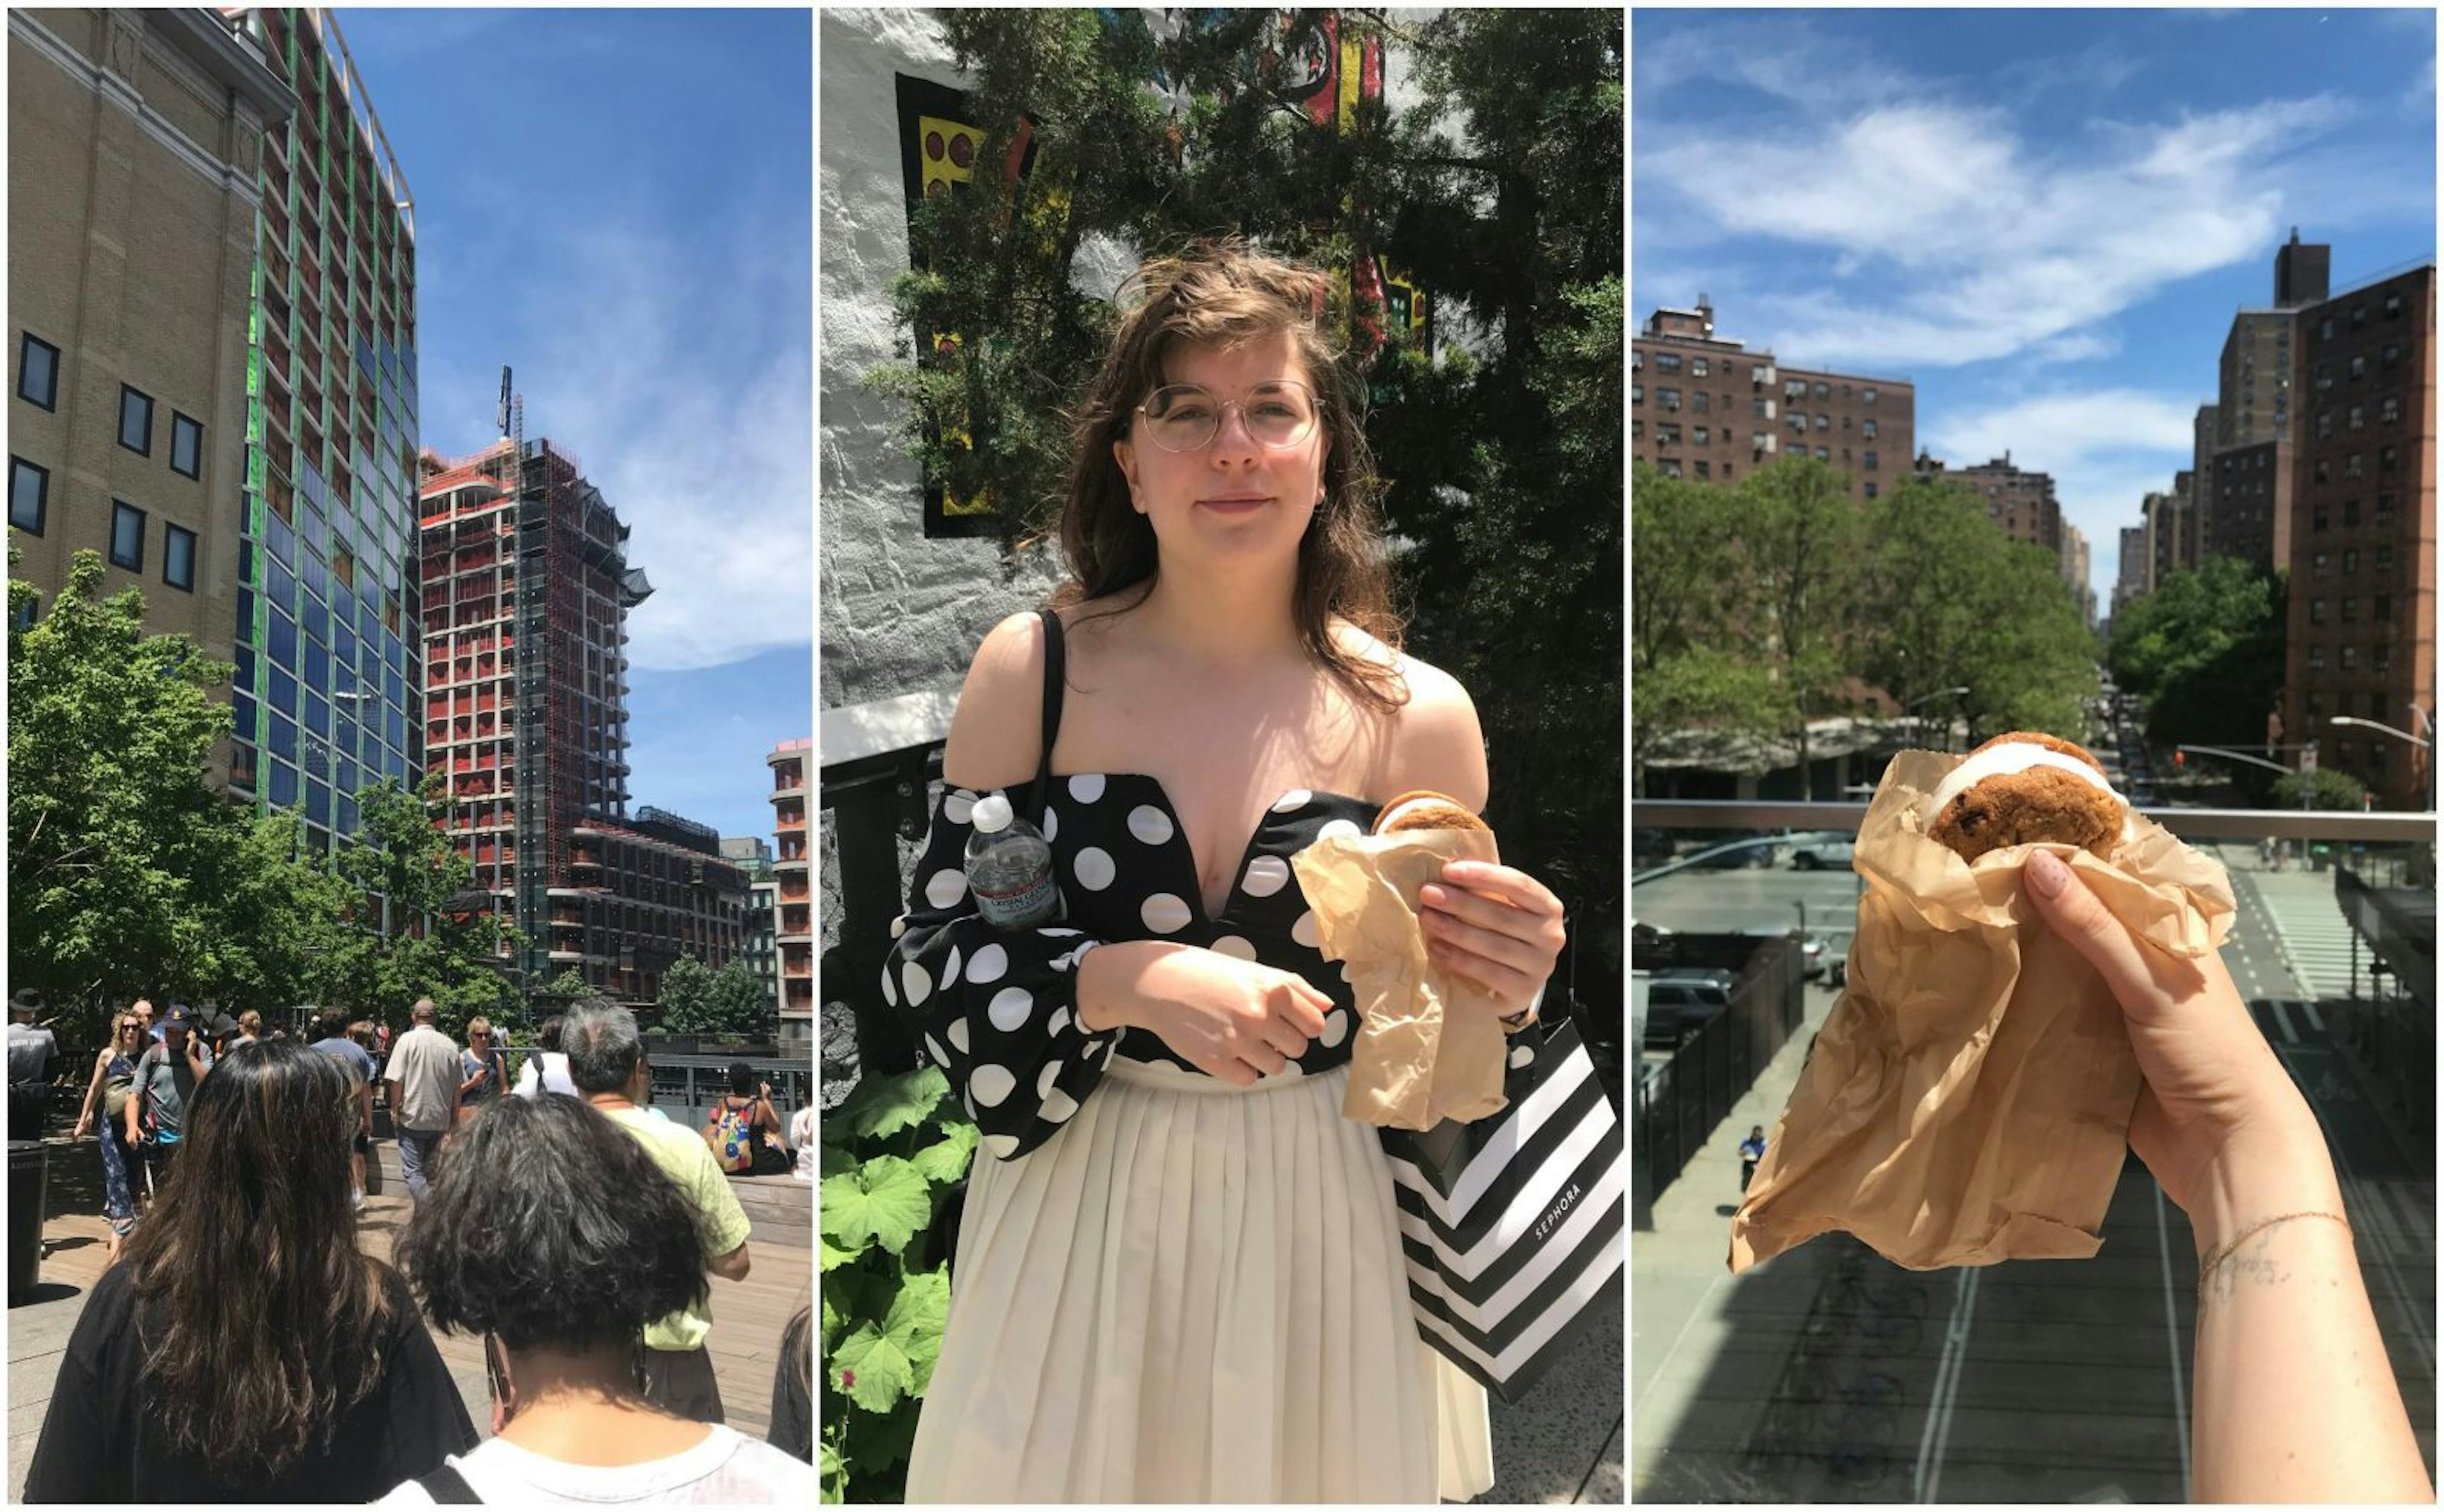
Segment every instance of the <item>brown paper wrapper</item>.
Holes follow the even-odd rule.
[[[1320,839],[1293,856],[1290,862],[1314,917],[1324,957],[1344,963],[1360,1014],[1343,1116],[1378,1126],[1424,1131],[1445,1118],[1472,1122],[1504,1107],[1506,1036],[1498,1021],[1499,1004],[1473,985],[1430,965],[1419,914],[1418,888],[1439,880],[1445,863],[1454,859],[1499,860],[1493,835],[1485,831],[1435,830]]]
[[[2100,1224],[2118,1180],[2140,1078],[2120,1006],[2094,968],[2045,925],[2022,889],[2022,865],[2034,844],[1990,852],[1972,864],[1922,833],[1925,800],[1963,757],[1906,750],[1892,762],[1863,821],[1853,855],[1865,884],[1844,991],[1814,1042],[1800,1080],[1732,1221],[1729,1263],[1734,1273],[1830,1230],[1847,1230],[1895,1263],[1916,1270],[2021,1259],[2088,1258],[2101,1246]],[[2064,844],[2042,845],[2065,860],[2112,913],[2154,948],[2189,959],[2214,951],[2231,928],[2234,899],[2223,867],[2136,814],[2107,858]]]

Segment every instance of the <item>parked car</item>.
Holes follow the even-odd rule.
[[[1820,836],[1794,838],[1789,846],[1791,863],[1796,870],[1850,869],[1853,859],[1855,836],[1830,832]]]
[[[1702,869],[1760,869],[1771,867],[1783,842],[1777,838],[1756,838],[1749,839],[1716,843],[1690,857],[1690,864]]]
[[[1676,843],[1672,834],[1658,829],[1633,829],[1632,865],[1639,867],[1659,865],[1672,859],[1676,850]]]

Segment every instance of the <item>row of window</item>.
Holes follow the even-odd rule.
[[[47,412],[56,412],[60,373],[60,351],[56,346],[28,332],[22,334],[17,396]],[[122,382],[119,418],[118,444],[139,455],[151,456],[156,403],[152,396]],[[192,479],[200,479],[204,428],[198,420],[173,410],[169,463],[174,470]]]
[[[2381,493],[2376,496],[2373,523],[2378,528],[2393,525],[2395,518],[2395,496]],[[2355,528],[2360,526],[2361,513],[2360,500],[2354,498],[2344,500],[2341,507],[2340,525],[2342,529]],[[2333,525],[2332,506],[2320,502],[2312,507],[2312,532],[2324,532]]]
[[[1684,463],[1679,458],[1661,458],[1655,463],[1660,476],[1676,479],[1690,474],[1684,469]],[[1709,459],[1700,458],[1685,466],[1694,468],[1694,478],[1698,481],[1714,481]],[[1720,481],[1734,482],[1735,471],[1732,464],[1727,462],[1721,465]],[[1871,479],[1863,483],[1863,497],[1870,500],[1878,498],[1878,484]],[[1818,460],[1827,460],[1825,449],[1818,448],[1815,454]],[[1789,454],[1803,457],[1806,455],[1805,449],[1794,449]]]
[[[2389,623],[2392,619],[2392,596],[2388,594],[2373,595],[2373,618],[2379,623]],[[2326,608],[2329,600],[2323,598],[2312,598],[2309,602],[2308,623],[2320,626],[2326,622]],[[2356,621],[2359,617],[2359,599],[2355,597],[2345,597],[2340,599],[2340,621],[2347,623]]]
[[[2389,395],[2379,400],[2378,423],[2394,423],[2401,419],[2400,397]],[[2315,420],[2315,433],[2318,438],[2328,438],[2333,434],[2335,415],[2332,411],[2319,411]],[[2352,404],[2345,413],[2345,429],[2353,431],[2362,429],[2366,422],[2365,405]]]
[[[2374,548],[2373,566],[2379,573],[2389,572],[2394,564],[2394,547],[2390,545],[2379,545]],[[2353,547],[2342,550],[2341,571],[2347,576],[2358,572],[2361,554],[2359,548]],[[2324,551],[2314,552],[2312,562],[2312,577],[2327,576],[2331,563],[2331,553]]]
[[[2398,290],[2386,295],[2382,304],[2382,314],[2385,319],[2398,319],[2403,313],[2403,298]],[[2349,329],[2361,329],[2368,322],[2367,304],[2361,303],[2350,307],[2347,318]],[[2336,331],[2336,321],[2331,315],[2321,319],[2319,328],[2319,341],[2332,340]]]
[[[2369,671],[2385,673],[2391,670],[2391,642],[2379,640],[2369,647]],[[2344,643],[2337,649],[2338,671],[2348,672],[2358,671],[2358,646]],[[2307,653],[2307,663],[2310,670],[2320,672],[2326,670],[2326,647],[2322,643],[2310,643]],[[2381,714],[2370,714],[2371,718],[2381,718]]]
[[[2379,368],[2388,370],[2398,367],[2401,358],[2402,348],[2399,342],[2388,342],[2379,351]],[[2367,360],[2365,354],[2356,354],[2349,359],[2346,371],[2348,378],[2355,380],[2363,378],[2367,372]],[[2321,392],[2330,389],[2336,379],[2331,366],[2320,363],[2314,372],[2315,387]]]
[[[10,526],[37,536],[46,533],[49,470],[13,454],[10,459]],[[132,572],[143,572],[148,512],[124,501],[113,500],[109,558],[111,564]],[[194,589],[197,535],[185,527],[163,521],[162,582],[189,593]]]
[[[2378,469],[2379,472],[2388,473],[2398,470],[2398,447],[2388,444],[2378,451]],[[2345,456],[2342,476],[2347,479],[2356,479],[2364,476],[2364,452],[2352,452]],[[2331,481],[2330,458],[2319,457],[2314,460],[2312,471],[2314,483],[2324,484]]]

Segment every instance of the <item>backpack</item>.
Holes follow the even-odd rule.
[[[754,1144],[748,1110],[733,1106],[726,1097],[711,1113],[704,1135],[712,1148],[717,1163],[726,1173],[748,1173],[754,1165]]]

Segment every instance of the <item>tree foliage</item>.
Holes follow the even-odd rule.
[[[1492,768],[1490,814],[1509,858],[1556,888],[1602,961],[1620,966],[1622,366],[1622,32],[1619,11],[1454,9],[1398,31],[1379,13],[1337,12],[1342,41],[1381,37],[1406,51],[1421,94],[1414,110],[1366,102],[1347,130],[1315,124],[1298,99],[1298,59],[1322,49],[1325,11],[1174,11],[1159,36],[1137,11],[971,9],[942,12],[942,25],[986,139],[967,192],[930,198],[912,219],[912,271],[896,286],[897,315],[924,343],[871,381],[909,401],[909,441],[927,481],[955,500],[991,499],[1004,544],[1013,547],[1046,529],[1065,491],[1071,441],[1065,416],[1102,356],[1116,317],[1110,277],[1138,257],[1228,234],[1343,272],[1370,255],[1412,277],[1433,304],[1439,340],[1431,353],[1395,328],[1354,342],[1373,400],[1365,424],[1388,488],[1382,503],[1413,651],[1453,673],[1477,700]],[[1000,168],[1024,134],[1033,157],[1014,185]],[[1391,324],[1359,300],[1352,320]]]
[[[2285,677],[2287,578],[2232,559],[2213,556],[2195,569],[2171,574],[2154,591],[2125,603],[2115,616],[2108,657],[2118,684],[2146,701],[2148,738],[2159,747],[2186,743],[2248,747],[2265,743],[2268,716],[2277,706]]]
[[[769,1039],[778,1032],[778,1000],[745,961],[733,959],[716,972],[692,955],[681,955],[662,975],[657,1002],[661,1028],[672,1034],[691,1035],[734,1042]]]
[[[2294,771],[2274,779],[2270,786],[2274,807],[2357,811],[2365,807],[2370,792],[2364,784],[2345,771],[2323,766],[2305,772]],[[2307,802],[2303,802],[2304,790],[2307,795]]]

